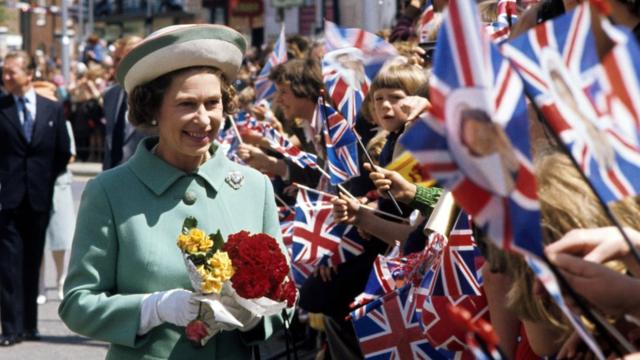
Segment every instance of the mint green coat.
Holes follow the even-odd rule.
[[[275,316],[264,319],[257,327],[246,333],[236,331],[219,333],[200,349],[195,348],[184,338],[184,328],[165,323],[143,336],[136,335],[139,326],[141,301],[143,294],[176,288],[192,289],[176,241],[185,217],[194,215],[199,221],[199,227],[209,233],[220,230],[225,238],[230,234],[243,230],[268,233],[279,241],[284,253],[272,187],[267,177],[248,167],[239,165],[227,159],[221,151],[214,151],[213,156],[194,173],[188,174],[171,166],[150,152],[158,138],[147,138],[141,143],[133,157],[123,165],[102,173],[87,184],[80,205],[68,273],[64,287],[65,297],[59,308],[60,317],[72,331],[85,336],[112,343],[106,359],[249,359],[251,353],[248,344],[266,339],[282,324],[282,317]],[[231,171],[241,172],[245,181],[239,189],[234,189],[226,179]]]

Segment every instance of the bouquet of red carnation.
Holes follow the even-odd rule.
[[[276,240],[267,234],[261,233],[251,235],[245,231],[230,235],[222,250],[227,252],[235,272],[230,280],[232,289],[232,294],[238,303],[253,313],[260,316],[267,316],[276,314],[286,307],[292,307],[295,303],[298,291],[289,276],[290,270],[286,258]]]

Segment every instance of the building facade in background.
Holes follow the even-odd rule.
[[[0,0],[0,56],[10,49],[22,48],[32,53],[38,49],[54,56],[60,54],[62,26],[66,25],[72,49],[76,48],[93,32],[108,42],[128,34],[144,36],[156,30],[169,25],[189,23],[211,23],[226,24],[245,34],[252,45],[259,46],[276,38],[283,23],[288,35],[299,34],[317,38],[323,29],[323,18],[348,27],[360,27],[373,32],[392,25],[399,0],[154,0],[65,0],[69,11],[69,21],[62,25],[61,14],[62,0],[40,0],[27,2],[11,0]]]

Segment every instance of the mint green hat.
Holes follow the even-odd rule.
[[[174,70],[196,66],[210,66],[220,69],[229,81],[234,80],[240,68],[246,47],[246,40],[240,33],[226,26],[209,24],[191,24],[189,25],[175,25],[163,28],[151,34],[129,52],[120,63],[116,73],[117,80],[124,87],[127,92],[131,92],[136,86],[146,83]]]

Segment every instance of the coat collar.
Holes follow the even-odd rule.
[[[140,142],[135,153],[127,163],[137,177],[152,191],[157,195],[161,195],[174,183],[181,178],[187,176],[198,176],[208,183],[216,192],[220,190],[231,162],[225,155],[223,151],[216,151],[219,145],[215,142],[210,150],[212,157],[192,173],[187,173],[172,166],[152,153],[151,150],[158,142],[158,137],[149,137]]]

